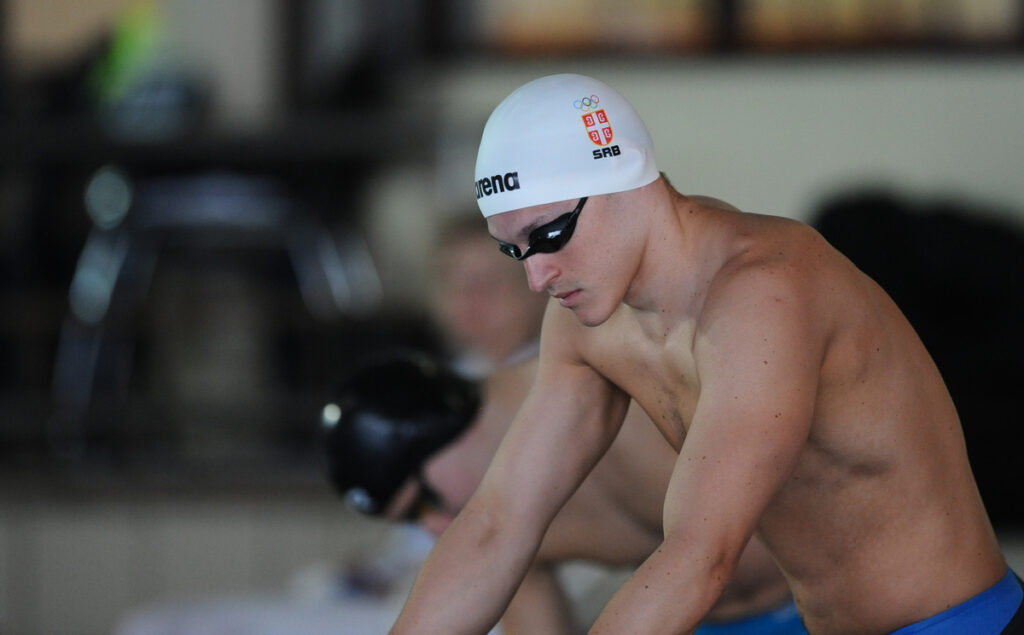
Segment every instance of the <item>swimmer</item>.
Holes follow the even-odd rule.
[[[415,521],[439,537],[469,498],[482,477],[535,375],[536,358],[495,372],[483,384],[486,398],[480,410],[476,385],[458,377],[427,357],[396,353],[365,365],[348,379],[326,408],[337,415],[327,418],[328,455],[333,483],[340,493],[364,511],[393,519]],[[662,541],[662,504],[676,455],[639,408],[631,407],[616,440],[551,523],[529,570],[501,620],[504,633],[577,633],[571,607],[556,575],[557,565],[574,560],[586,560],[610,566],[636,568]],[[792,635],[805,633],[791,600],[787,584],[762,545],[753,539],[742,555],[734,577],[697,633],[709,635]],[[393,441],[381,442],[384,428]]]
[[[484,633],[502,614],[532,563],[549,524],[615,439],[632,397],[678,454],[663,503],[663,541],[605,606],[590,633],[691,633],[719,599],[752,535],[762,540],[785,576],[809,633],[1020,633],[1021,586],[1001,552],[971,472],[958,415],[938,370],[912,327],[888,295],[808,226],[788,219],[743,212],[717,199],[679,194],[656,168],[650,135],[632,107],[612,88],[587,76],[559,75],[532,81],[511,94],[494,110],[483,131],[475,174],[478,204],[503,254],[522,261],[531,287],[552,296],[543,323],[537,377],[479,487],[431,551],[392,633],[402,634]]]

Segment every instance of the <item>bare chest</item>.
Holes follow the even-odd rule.
[[[642,408],[661,433],[677,452],[681,448],[694,413],[701,392],[691,347],[692,333],[680,329],[664,339],[652,339],[639,334],[607,340],[589,347],[588,361],[599,373],[632,397]]]

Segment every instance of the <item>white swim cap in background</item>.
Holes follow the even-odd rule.
[[[651,138],[644,124],[627,100],[608,85],[589,77],[575,74],[560,74],[545,77],[529,82],[512,93],[493,111],[484,129],[478,152],[475,173],[477,203],[485,217],[517,209],[571,199],[625,191],[649,184],[658,177]]]

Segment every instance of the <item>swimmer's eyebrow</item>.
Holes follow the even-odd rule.
[[[522,243],[527,243],[531,234],[538,228],[550,223],[553,219],[541,221],[541,219],[535,219],[519,230],[512,238],[519,239]],[[507,242],[495,237],[492,235],[493,238],[499,242]]]
[[[513,242],[518,242],[514,239],[523,239],[523,243],[527,241],[530,234],[538,224],[536,223],[531,223],[522,229],[513,236]],[[510,242],[490,234],[491,238],[500,243],[506,243]]]
[[[540,220],[535,220],[520,230],[518,236],[528,240],[530,235],[538,228],[551,222],[550,219],[544,222],[540,222]]]

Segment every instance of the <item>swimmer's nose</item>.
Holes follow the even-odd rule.
[[[529,288],[535,292],[541,292],[546,290],[557,275],[558,271],[552,264],[549,254],[536,254],[523,261],[527,276]]]

